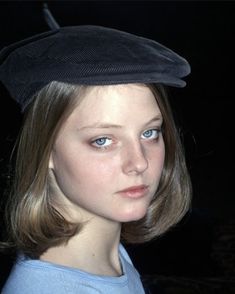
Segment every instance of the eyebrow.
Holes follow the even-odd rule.
[[[115,124],[103,122],[98,122],[91,125],[83,126],[85,127],[78,128],[79,131],[87,129],[105,129],[114,128],[118,128],[118,129],[123,127],[124,126]],[[145,123],[146,126],[150,124],[158,121],[162,122],[162,115],[160,114],[151,119]]]

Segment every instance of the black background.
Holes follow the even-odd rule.
[[[157,40],[186,58],[191,64],[192,72],[190,76],[186,78],[187,87],[183,89],[170,89],[170,99],[173,106],[176,119],[184,138],[186,156],[194,190],[192,218],[185,220],[189,226],[183,225],[184,229],[179,229],[167,235],[161,239],[160,243],[147,245],[160,251],[156,266],[147,264],[152,259],[138,256],[146,247],[137,250],[133,249],[133,256],[141,272],[165,272],[178,274],[187,272],[195,274],[199,271],[206,270],[206,256],[209,244],[209,235],[207,229],[212,219],[233,217],[235,211],[234,182],[234,175],[233,170],[234,160],[232,143],[234,134],[234,71],[235,63],[234,59],[235,19],[235,2],[231,1],[48,1],[49,8],[60,26],[90,24],[108,26]],[[42,1],[0,1],[0,48],[14,42],[49,29],[43,17],[42,10]],[[1,87],[0,103],[1,119],[1,150],[0,157],[1,179],[1,191],[4,191],[6,183],[7,163],[12,146],[21,121],[21,116],[17,105],[10,98],[5,90]],[[185,260],[180,266],[176,257],[184,253]],[[195,257],[195,246],[201,255]],[[183,251],[182,244],[185,246]]]

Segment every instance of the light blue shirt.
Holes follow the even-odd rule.
[[[119,277],[100,276],[87,273],[78,269],[62,266],[44,261],[31,259],[21,256],[14,265],[7,281],[2,291],[2,294],[71,294],[96,294],[100,293],[105,294],[144,294],[144,290],[138,273],[134,267],[127,252],[121,244],[119,250],[120,259],[123,271],[123,275]]]

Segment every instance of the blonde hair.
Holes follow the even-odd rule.
[[[59,82],[51,82],[32,98],[32,102],[28,106],[25,113],[25,118],[18,142],[15,169],[14,181],[8,205],[6,221],[9,229],[9,243],[14,244],[15,248],[34,258],[38,257],[49,248],[66,242],[81,230],[82,224],[69,222],[55,207],[51,191],[52,187],[51,177],[48,166],[50,154],[60,128],[79,101],[84,97],[86,92],[91,86],[84,86],[72,85]],[[163,135],[166,151],[165,163],[158,190],[149,207],[146,216],[141,220],[122,224],[122,239],[130,243],[140,243],[148,241],[158,236],[166,231],[183,217],[189,208],[191,196],[191,186],[185,162],[183,150],[164,88],[159,85],[148,85],[156,98],[158,105],[163,116]]]

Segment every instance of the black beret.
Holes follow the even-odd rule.
[[[24,108],[29,102],[31,97],[38,91],[51,81],[59,81],[73,84],[88,85],[104,85],[134,83],[159,83],[170,86],[181,87],[185,87],[185,82],[181,79],[190,73],[190,66],[186,60],[168,48],[153,40],[125,32],[110,28],[99,26],[84,25],[80,26],[73,26],[63,27],[40,34],[13,44],[2,49],[0,53],[0,80],[6,87],[14,99]]]

